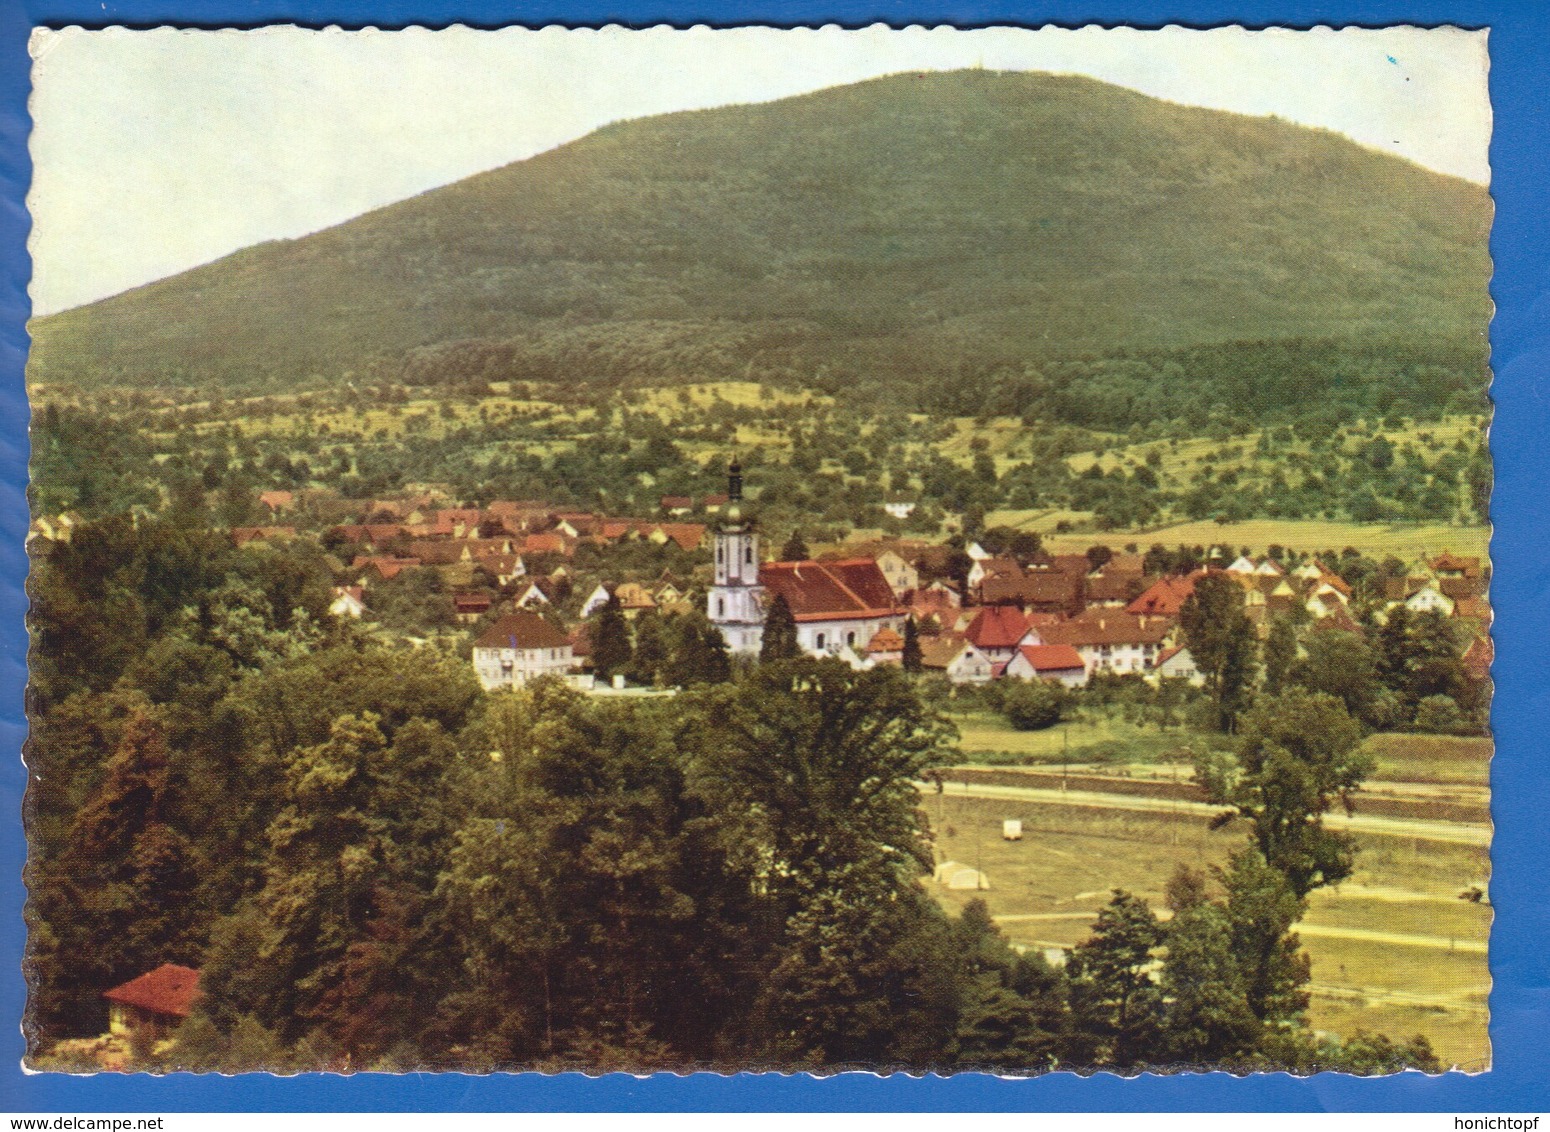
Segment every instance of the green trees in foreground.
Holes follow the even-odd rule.
[[[187,850],[212,859],[234,848],[220,839],[262,817],[255,861],[239,883],[195,888],[187,908],[205,908],[208,925],[167,925],[204,973],[205,998],[164,1065],[197,1068],[463,1069],[899,1068],[1034,1073],[1054,1069],[1436,1067],[1425,1046],[1364,1037],[1347,1045],[1315,1040],[1305,1026],[1307,963],[1292,932],[1308,887],[1340,875],[1343,845],[1319,840],[1317,814],[1362,768],[1349,760],[1339,703],[1304,694],[1289,717],[1258,708],[1244,719],[1240,812],[1256,832],[1213,882],[1197,874],[1175,878],[1166,924],[1138,897],[1119,891],[1064,969],[1011,949],[979,901],[952,918],[917,883],[932,858],[913,780],[949,752],[953,732],[896,669],[856,672],[838,661],[801,659],[764,663],[732,681],[665,700],[595,700],[544,680],[525,690],[470,699],[433,681],[404,701],[387,659],[365,652],[331,698],[273,698],[284,687],[316,687],[331,659],[293,660],[242,691],[247,739],[274,754],[269,775]],[[137,791],[146,797],[142,825],[113,833],[127,847],[166,812],[155,728],[132,720],[86,826]],[[95,990],[56,952],[40,994]],[[1262,801],[1291,781],[1305,781],[1303,821]],[[1313,828],[1312,840],[1285,837],[1288,825]],[[128,958],[149,966],[155,947]]]

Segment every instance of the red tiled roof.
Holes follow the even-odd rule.
[[[1196,581],[1205,574],[1202,570],[1189,575],[1165,577],[1156,582],[1126,607],[1127,613],[1169,616],[1177,615],[1185,602],[1193,593]]]
[[[662,523],[656,525],[668,538],[676,543],[685,551],[692,551],[698,548],[704,540],[706,529],[705,524],[693,523]]]
[[[1074,647],[1133,644],[1159,644],[1167,634],[1169,621],[1166,617],[1139,615],[1116,611],[1093,611],[1064,623],[1037,629],[1040,638],[1044,644],[1067,644]]]
[[[193,1002],[199,993],[200,971],[176,964],[164,964],[154,970],[104,992],[103,997],[109,1001],[132,1006],[148,1011],[182,1018],[189,1014]]]
[[[571,644],[570,638],[552,623],[537,614],[518,612],[501,617],[474,642],[475,648],[524,650],[565,647]]]
[[[1025,660],[1036,672],[1084,669],[1085,665],[1080,655],[1073,646],[1066,644],[1048,645],[1024,646],[1018,651]]]
[[[901,635],[885,625],[873,636],[866,649],[868,653],[897,652],[902,651],[905,643]]]
[[[834,562],[803,561],[766,563],[760,567],[760,583],[772,597],[784,595],[796,621],[813,621],[888,616],[898,612],[893,590],[873,559],[851,559]]]
[[[1028,621],[1025,615],[1014,606],[986,606],[979,611],[969,625],[967,632],[968,639],[981,649],[1001,649],[1014,647],[1027,631]]]

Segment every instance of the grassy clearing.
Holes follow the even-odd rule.
[[[1402,734],[1379,734],[1367,739],[1366,748],[1377,760],[1375,779],[1456,785],[1487,786],[1489,782],[1489,766],[1494,747],[1490,738]]]
[[[1078,553],[1097,541],[1117,546],[1132,542],[1143,548],[1158,542],[1166,546],[1226,544],[1249,547],[1260,553],[1273,543],[1308,552],[1351,547],[1372,557],[1393,555],[1405,561],[1449,551],[1459,554],[1486,557],[1490,535],[1489,528],[1442,525],[1392,525],[1310,520],[1265,520],[1220,524],[1209,520],[1184,523],[1143,531],[1111,531],[1047,535],[1046,544],[1057,553]],[[997,512],[997,516],[1017,513]]]
[[[966,761],[1003,765],[1047,765],[1063,763],[1110,763],[1163,762],[1192,739],[1198,743],[1206,738],[1177,730],[1161,731],[1154,728],[1144,728],[1105,716],[1074,720],[1040,731],[1018,731],[996,712],[982,711],[952,714],[951,718],[960,731],[960,746]]]
[[[955,796],[950,786],[944,795],[926,794],[922,802],[936,835],[939,856],[982,868],[992,885],[987,892],[952,892],[930,883],[932,895],[954,912],[976,896],[985,900],[1010,940],[1032,947],[1070,946],[1089,935],[1092,919],[1117,886],[1139,894],[1161,909],[1163,887],[1179,861],[1200,868],[1222,863],[1245,839],[1241,823],[1213,832],[1202,819],[1168,814],[1097,810]],[[1402,1036],[1424,1033],[1446,1061],[1469,1065],[1485,1057],[1485,1017],[1479,1008],[1490,982],[1485,954],[1311,935],[1304,938],[1317,990],[1310,1016],[1314,1026],[1347,1035],[1360,1028]],[[1357,874],[1339,891],[1315,895],[1307,921],[1310,925],[1483,940],[1489,928],[1490,908],[1455,900],[1458,892],[1488,875],[1488,852],[1470,847],[1361,836]],[[1019,817],[1025,825],[1022,842],[1001,840],[1001,821]]]

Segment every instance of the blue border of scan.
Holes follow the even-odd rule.
[[[1549,568],[1544,560],[1550,449],[1539,440],[1546,424],[1544,377],[1550,357],[1550,298],[1546,294],[1550,169],[1543,131],[1550,103],[1541,79],[1550,69],[1550,5],[1504,0],[1330,0],[1323,2],[1056,0],[1019,4],[1012,0],[296,0],[8,0],[0,6],[0,740],[7,755],[0,763],[0,990],[0,1111],[87,1113],[238,1111],[1333,1111],[1530,1112],[1550,1093],[1542,1082],[1550,1014],[1550,905],[1541,882],[1550,862],[1538,809],[1550,780],[1537,725],[1546,716]],[[1062,1073],[1021,1081],[968,1073],[951,1077],[758,1075],[719,1076],[445,1075],[167,1076],[34,1074],[21,1069],[23,837],[18,817],[25,776],[18,754],[23,737],[27,407],[24,390],[29,161],[27,34],[32,26],[256,26],[273,23],[352,27],[562,25],[861,26],[878,24],[1221,26],[1454,25],[1490,29],[1495,221],[1492,340],[1496,413],[1490,442],[1496,462],[1493,602],[1498,614],[1492,805],[1495,830],[1492,895],[1496,916],[1490,944],[1492,1069],[1486,1073],[1381,1078],[1200,1075],[1084,1078]]]

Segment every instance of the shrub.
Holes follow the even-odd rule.
[[[1010,724],[1018,730],[1031,731],[1047,729],[1060,721],[1066,700],[1063,690],[1054,684],[1037,681],[1007,686],[1002,696],[1001,711]]]

